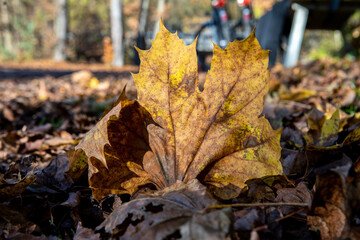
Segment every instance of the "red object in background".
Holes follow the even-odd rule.
[[[243,11],[243,19],[249,21],[251,18],[251,11],[247,8],[246,7]]]
[[[222,21],[227,21],[228,20],[228,16],[226,12],[227,11],[221,11],[220,13],[220,17]]]
[[[251,2],[251,0],[237,0],[237,2],[240,7],[249,5]]]
[[[226,0],[212,0],[212,6],[218,8],[225,6],[227,2]]]

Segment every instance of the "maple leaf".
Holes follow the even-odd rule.
[[[195,42],[186,47],[176,34],[171,34],[161,23],[159,32],[150,50],[138,50],[141,62],[139,73],[133,75],[138,90],[138,101],[121,100],[95,127],[76,148],[83,150],[90,159],[89,170],[90,186],[100,191],[114,192],[125,191],[132,193],[141,185],[152,183],[161,189],[172,185],[178,181],[186,183],[196,178],[212,188],[215,194],[224,199],[235,197],[245,186],[245,180],[271,175],[282,174],[282,167],[279,160],[281,151],[280,140],[281,130],[274,131],[265,117],[259,117],[263,109],[264,97],[268,90],[268,51],[262,50],[253,32],[246,40],[233,42],[224,50],[216,46],[214,48],[211,70],[207,74],[203,92],[198,89],[198,74]],[[100,193],[97,197],[105,195]],[[151,116],[153,123],[147,114]]]

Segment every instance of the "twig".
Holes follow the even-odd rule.
[[[306,208],[302,208],[296,211],[286,215],[282,217],[277,219],[270,223],[270,224],[273,223],[278,222],[292,216],[296,214],[304,211],[305,209]]]
[[[229,204],[211,205],[207,207],[202,211],[206,212],[207,210],[214,209],[218,209],[232,207],[268,207],[272,206],[276,207],[281,206],[290,206],[307,207],[311,204],[309,203],[304,203],[286,202],[280,202],[278,203],[241,203]]]
[[[268,229],[268,225],[264,225],[257,227],[252,230],[252,231],[256,231],[256,232]]]
[[[306,150],[305,152],[306,164],[306,170],[303,177],[304,178],[308,175],[309,167],[309,161]]]
[[[268,224],[267,224],[260,226],[257,227],[252,230],[252,231],[256,231],[256,232],[268,229],[269,224],[270,224],[281,221],[292,216],[305,210],[305,208],[302,208],[296,211],[286,215],[283,217],[277,219]]]

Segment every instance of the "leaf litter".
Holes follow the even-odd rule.
[[[198,73],[195,50],[192,45],[184,46],[181,41],[162,26],[159,35],[150,50],[139,50],[142,61],[139,73],[133,75],[137,89],[131,81],[114,77],[96,77],[93,73],[84,71],[61,77],[45,77],[18,81],[16,85],[9,80],[0,81],[6,91],[1,90],[0,174],[1,218],[0,236],[5,239],[23,238],[36,239],[62,238],[69,239],[104,239],[109,238],[136,239],[359,239],[359,150],[360,130],[357,110],[359,106],[360,72],[359,64],[342,60],[337,62],[319,61],[287,69],[277,64],[271,71],[269,84],[267,80],[267,52],[261,49],[253,35],[245,41],[232,43],[225,51],[215,47],[212,69],[207,73]],[[115,105],[96,123],[103,108]],[[114,97],[123,91],[119,99]]]

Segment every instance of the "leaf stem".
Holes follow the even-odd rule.
[[[310,203],[305,203],[287,202],[281,202],[277,203],[239,203],[229,204],[211,205],[202,210],[205,212],[208,210],[213,209],[218,209],[232,207],[268,207],[272,206],[276,207],[283,206],[292,206],[305,207],[309,207],[310,205]]]

